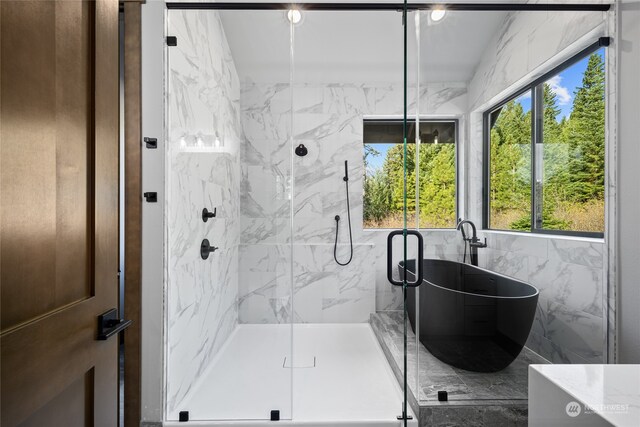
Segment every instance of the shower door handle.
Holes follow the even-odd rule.
[[[416,280],[412,282],[406,281],[407,287],[417,287],[422,283],[424,275],[423,274],[423,263],[424,251],[423,238],[420,232],[416,230],[395,230],[390,232],[387,238],[387,278],[392,285],[398,286],[402,286],[405,282],[393,279],[393,247],[392,243],[395,236],[402,235],[413,235],[417,237],[418,243],[418,254],[416,262],[416,266],[418,271]],[[407,266],[404,266],[405,274],[406,279]]]

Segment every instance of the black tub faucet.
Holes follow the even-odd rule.
[[[485,238],[483,243],[477,236],[477,231],[476,227],[472,221],[468,220],[460,220],[456,228],[461,231],[463,239],[465,243],[465,257],[466,255],[466,243],[469,242],[470,252],[470,260],[472,265],[478,266],[478,254],[477,249],[487,247],[486,238]],[[466,235],[464,228],[464,224],[469,224],[472,229],[472,235],[469,239]]]

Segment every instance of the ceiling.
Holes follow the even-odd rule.
[[[313,82],[356,82],[360,83],[401,82],[403,69],[403,31],[401,13],[387,11],[315,11],[303,13],[303,21],[294,27],[294,80]],[[420,64],[421,82],[469,81],[488,44],[506,16],[506,12],[449,12],[443,20],[434,24],[427,19],[427,13],[423,12],[420,18]],[[224,11],[220,13],[239,76],[262,82],[289,81],[290,32],[284,11]],[[409,80],[415,80],[417,52],[415,16],[415,12],[409,14],[408,38]]]

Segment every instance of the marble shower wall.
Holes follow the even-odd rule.
[[[168,108],[167,181],[167,311],[167,403],[169,413],[177,408],[234,329],[238,322],[237,300],[238,292],[240,161],[239,154],[241,137],[239,81],[218,13],[210,11],[171,11],[168,18],[169,33],[178,37],[178,45],[168,49]],[[220,248],[203,261],[199,252],[201,241],[208,238],[212,245]],[[203,223],[201,212],[204,207],[217,210],[217,216]],[[220,143],[215,147],[216,137]]]
[[[597,37],[605,35],[607,12],[564,12],[550,11],[548,12],[513,12],[509,13],[487,47],[469,84],[469,103],[470,111],[474,111],[484,104],[494,102],[546,72],[563,61],[563,51],[576,53],[585,47],[597,41]]]
[[[530,282],[541,290],[535,322],[527,346],[552,362],[561,363],[602,363],[605,359],[606,346],[607,248],[604,240],[530,235],[498,232],[479,233],[488,239],[488,248],[479,251],[480,266]],[[470,115],[468,203],[469,219],[482,221],[482,113],[496,103],[606,34],[607,29],[606,14],[599,12],[517,12],[509,14],[487,49],[469,85]],[[609,197],[613,187],[609,181]]]
[[[296,84],[293,88],[293,127],[291,121],[291,89],[288,83],[267,84],[243,81],[241,94],[242,122],[245,137],[241,154],[242,171],[239,318],[241,323],[302,322],[367,322],[370,314],[376,310],[392,310],[400,308],[401,300],[386,279],[386,231],[362,230],[363,115],[401,116],[403,107],[401,84]],[[421,92],[421,114],[460,119],[461,142],[464,137],[464,114],[467,104],[466,83],[439,83],[426,86]],[[343,180],[345,159],[349,165],[349,182],[354,248],[353,262],[345,267],[338,266],[333,259],[333,245],[335,237],[335,215],[340,215],[338,259],[343,262],[349,257],[345,186]],[[426,243],[428,254],[457,257],[459,252],[454,230],[427,232]],[[303,143],[309,151],[306,157],[293,157],[293,175],[291,171],[291,131],[296,145]],[[291,313],[291,273],[289,269],[291,235],[293,239],[293,313]],[[415,111],[415,90],[410,90],[410,111]]]
[[[488,248],[479,251],[479,266],[529,282],[541,290],[535,319],[527,346],[553,363],[603,363],[605,344],[605,294],[606,290],[605,243],[592,239],[573,239],[515,235],[510,233],[491,232],[479,234],[487,238]]]

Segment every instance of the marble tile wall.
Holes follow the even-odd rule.
[[[241,94],[242,118],[245,139],[242,149],[241,239],[239,313],[240,322],[253,323],[288,322],[292,317],[295,322],[366,322],[373,311],[400,309],[401,298],[386,280],[386,231],[362,230],[362,177],[364,171],[362,137],[363,116],[374,115],[385,116],[402,114],[402,86],[398,84],[294,84],[292,93],[288,83],[267,84],[243,81]],[[423,114],[462,118],[466,105],[466,86],[463,82],[430,84],[421,91],[421,110]],[[349,257],[346,199],[343,177],[345,159],[349,164],[349,182],[354,250],[353,262],[345,267],[338,266],[333,259],[333,245],[335,237],[335,215],[341,216],[338,256],[343,263]],[[433,231],[426,240],[427,252],[440,256],[458,256],[453,230]],[[309,149],[306,157],[293,157],[293,175],[290,157],[292,131],[294,145],[303,144]],[[288,243],[293,240],[293,293],[291,285],[291,272],[288,268],[291,253]],[[410,111],[415,110],[416,90],[410,90]],[[291,100],[293,100],[293,127],[291,121]]]
[[[168,49],[168,87],[167,202],[166,206],[167,242],[166,290],[167,312],[167,404],[169,413],[179,406],[238,323],[237,296],[240,222],[239,218],[240,160],[239,152],[241,138],[239,81],[218,14],[171,11],[168,16],[169,33],[178,37],[178,46]],[[206,260],[201,259],[199,250],[202,238],[208,238],[212,245],[220,248]],[[204,207],[217,210],[216,217],[203,222],[201,212]],[[216,138],[220,141],[219,147],[214,146]]]
[[[480,235],[487,238],[488,248],[479,251],[480,266],[530,282],[540,289],[539,304],[534,325],[527,346],[551,361],[558,363],[601,363],[606,360],[608,256],[605,240],[528,235],[496,232],[485,232]],[[482,217],[482,112],[511,93],[595,41],[599,37],[607,34],[607,15],[601,12],[523,13],[510,13],[488,47],[469,85],[469,127],[468,167],[469,173],[467,197],[469,219],[480,222]],[[610,179],[608,197],[612,196],[613,183]]]
[[[605,311],[605,243],[587,239],[550,238],[546,236],[520,236],[508,233],[489,232],[479,234],[487,239],[488,248],[479,250],[479,263],[481,267],[524,280],[536,286],[540,292],[536,316],[527,346],[554,363],[602,363],[605,349],[605,325],[603,315]]]
[[[517,84],[525,84],[537,75],[543,74],[562,60],[562,52],[566,50],[577,53],[581,49],[575,43],[582,40],[589,46],[605,33],[607,12],[564,12],[550,11],[548,12],[513,12],[509,13],[487,47],[469,84],[469,106],[471,112],[487,102],[500,101],[499,97],[517,88]]]

